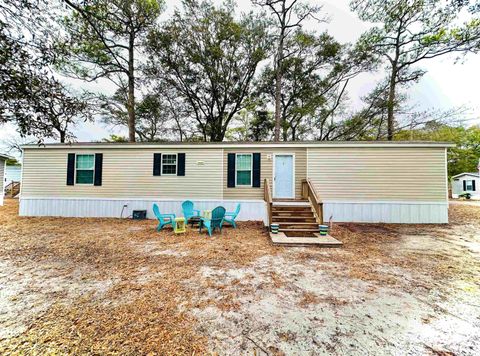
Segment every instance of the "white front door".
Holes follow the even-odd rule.
[[[294,189],[294,158],[292,154],[278,154],[274,156],[274,198],[295,198]]]

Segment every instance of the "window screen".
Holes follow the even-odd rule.
[[[473,181],[471,180],[466,180],[466,191],[473,191]]]
[[[252,154],[236,154],[236,186],[252,186]]]
[[[163,154],[162,157],[162,175],[176,175],[177,171],[177,155],[175,154]]]
[[[76,155],[76,184],[93,184],[94,180],[94,162],[95,160],[94,155]]]

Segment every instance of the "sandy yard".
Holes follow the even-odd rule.
[[[478,355],[480,351],[480,206],[451,205],[451,225],[380,225],[336,224],[331,235],[344,242],[344,247],[336,249],[277,247],[271,245],[259,224],[244,223],[236,230],[230,228],[210,239],[190,229],[186,235],[174,236],[171,230],[156,233],[155,222],[103,219],[19,218],[17,201],[7,200],[0,213],[0,352],[24,354],[66,353],[85,354],[121,353],[126,354],[313,355],[321,354],[354,355],[418,355]]]

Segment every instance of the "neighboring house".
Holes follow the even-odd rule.
[[[323,203],[323,220],[369,222],[414,223],[448,223],[448,210],[446,150],[452,144],[435,142],[258,142],[243,143],[224,142],[220,143],[91,143],[28,145],[23,147],[22,191],[20,198],[20,216],[114,217],[129,216],[134,209],[148,210],[148,217],[152,217],[152,202],[158,202],[161,212],[181,214],[180,205],[184,199],[191,199],[198,209],[210,209],[221,204],[232,212],[239,201],[242,205],[239,220],[267,220],[267,206],[264,199],[264,184],[268,179],[273,198],[281,200],[302,198],[302,181],[308,178]]]
[[[471,193],[471,199],[480,199],[480,176],[479,172],[474,172],[470,173],[466,172],[453,176],[451,180],[452,192],[452,198],[459,198],[459,195],[466,193]]]
[[[12,182],[20,182],[21,180],[21,172],[22,170],[21,165],[7,165],[5,169],[5,177],[4,181],[6,186]]]
[[[6,161],[12,157],[0,153],[0,171],[1,187],[0,185],[1,190],[0,199],[0,206],[3,205],[4,193],[4,179],[5,173]]]

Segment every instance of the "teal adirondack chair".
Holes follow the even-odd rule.
[[[208,219],[203,217],[201,218],[201,222],[199,230],[201,233],[202,229],[202,226],[206,228],[207,228],[210,238],[215,228],[219,228],[220,232],[221,232],[226,210],[224,207],[219,206],[212,210],[212,214],[211,219]]]
[[[238,203],[236,208],[234,212],[227,212],[225,213],[224,222],[228,222],[229,223],[235,228],[236,228],[236,224],[235,220],[238,215],[240,211],[241,205],[242,204]]]
[[[188,200],[187,200],[182,203],[182,208],[183,214],[185,218],[186,223],[188,223],[188,220],[193,217],[199,217],[200,215],[200,211],[195,209],[194,208],[194,204],[192,201]]]
[[[153,211],[155,215],[159,222],[158,226],[157,227],[157,231],[160,231],[164,226],[168,225],[172,226],[173,230],[175,227],[175,221],[176,215],[174,214],[161,214],[157,204],[153,204]]]

